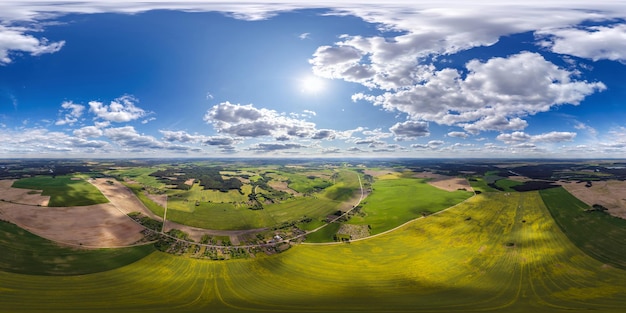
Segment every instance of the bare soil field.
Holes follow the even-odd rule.
[[[431,172],[423,172],[415,174],[415,177],[429,179],[427,183],[442,190],[451,191],[455,191],[460,189],[464,189],[468,191],[473,191],[473,189],[465,178],[454,177],[436,174]]]
[[[156,215],[145,206],[134,194],[131,190],[119,182],[111,179],[101,178],[88,180],[91,183],[103,193],[113,205],[126,214],[133,212],[137,212],[156,220],[162,220],[162,218]]]
[[[70,245],[98,248],[128,246],[144,238],[142,234],[143,227],[135,223],[111,203],[77,207],[42,207],[4,202],[0,202],[0,218],[13,223],[35,234],[53,241]]]
[[[595,204],[599,204],[607,208],[609,213],[612,215],[626,219],[626,181],[594,181],[591,187],[585,187],[586,183],[566,182],[557,182],[573,195],[582,201],[591,206]]]
[[[302,196],[302,194],[288,187],[288,183],[284,181],[271,181],[268,183],[270,187],[274,188],[276,190],[286,192],[292,195],[297,196]]]
[[[35,190],[16,188],[11,187],[16,180],[0,180],[0,197],[1,201],[10,202],[20,204],[32,205],[37,206],[47,206],[51,197],[41,195],[42,190]]]
[[[523,182],[529,181],[533,180],[527,177],[521,176],[508,176],[507,179],[519,182]]]

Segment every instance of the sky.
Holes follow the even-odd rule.
[[[9,0],[0,2],[0,158],[227,158],[231,157],[330,158],[625,158],[626,146],[626,1],[535,0],[519,1],[380,1],[250,1],[227,2],[207,1],[95,1]]]

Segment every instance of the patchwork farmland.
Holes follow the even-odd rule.
[[[301,193],[258,210],[273,217],[275,222],[266,224],[267,230],[224,248],[241,249],[258,245],[247,257],[217,261],[197,256],[225,243],[229,229],[204,246],[199,240],[191,241],[184,254],[157,250],[150,241],[139,241],[127,248],[99,249],[62,245],[32,234],[12,224],[4,210],[9,205],[24,205],[5,201],[0,208],[0,218],[10,221],[0,223],[2,254],[0,258],[0,312],[83,312],[106,311],[139,312],[444,312],[492,311],[497,312],[622,312],[626,304],[626,272],[623,268],[626,221],[599,211],[589,211],[590,207],[561,188],[527,191],[488,189],[482,173],[469,173],[464,176],[448,176],[466,179],[482,191],[475,194],[461,189],[447,191],[427,184],[429,179],[409,176],[416,168],[385,169],[392,174],[376,175],[358,168],[340,166],[308,180],[298,180],[298,184],[323,178],[330,183],[326,188],[306,190],[299,187]],[[334,241],[332,237],[344,225],[370,225],[371,237],[358,240]],[[295,229],[311,231],[300,244],[292,242],[286,251],[269,253],[265,248],[275,235],[284,239],[296,233]],[[308,209],[306,221],[294,212],[301,207],[290,203],[313,203],[317,200],[353,203],[326,210]],[[261,174],[270,166],[246,169],[245,175]],[[164,189],[152,183],[152,191],[172,194],[179,191]],[[360,193],[359,179],[366,196],[359,203],[353,202]],[[222,222],[236,225],[228,216]],[[313,175],[309,166],[304,177]],[[150,192],[145,185],[139,193]],[[289,176],[271,173],[274,178]],[[63,213],[71,220],[72,211]],[[33,205],[43,210],[54,208]]]

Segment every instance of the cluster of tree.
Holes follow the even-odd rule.
[[[608,208],[607,208],[602,205],[598,204],[594,204],[591,208],[584,210],[587,212],[607,212],[608,210]]]
[[[540,190],[553,188],[560,187],[560,186],[551,182],[547,181],[527,181],[522,184],[523,185],[512,186],[511,188],[519,192],[530,191]]]
[[[248,196],[248,198],[250,205],[249,209],[254,210],[258,210],[263,209],[263,203],[267,201],[273,203],[280,201],[285,200],[292,197],[289,193],[282,191],[277,190],[268,185],[268,181],[271,180],[263,175],[261,178],[251,183],[252,187],[252,191]],[[261,193],[257,193],[258,189],[261,189],[265,192]]]
[[[164,170],[160,170],[153,173],[151,175],[168,184],[174,184],[180,189],[186,190],[191,187],[185,184],[185,182],[190,179],[194,179],[199,180],[200,184],[204,189],[217,190],[224,192],[231,190],[240,190],[243,185],[243,183],[235,177],[224,180],[219,172],[223,170],[221,167],[207,167],[193,166],[195,167],[179,168],[169,168]]]

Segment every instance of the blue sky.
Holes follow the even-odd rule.
[[[148,3],[131,1],[27,1],[0,2],[0,157],[372,157],[621,158],[626,153],[626,6],[624,1],[510,1],[499,4],[461,1],[368,1],[335,3],[286,1],[261,2],[245,0],[234,4],[205,1],[176,2],[159,0]]]

